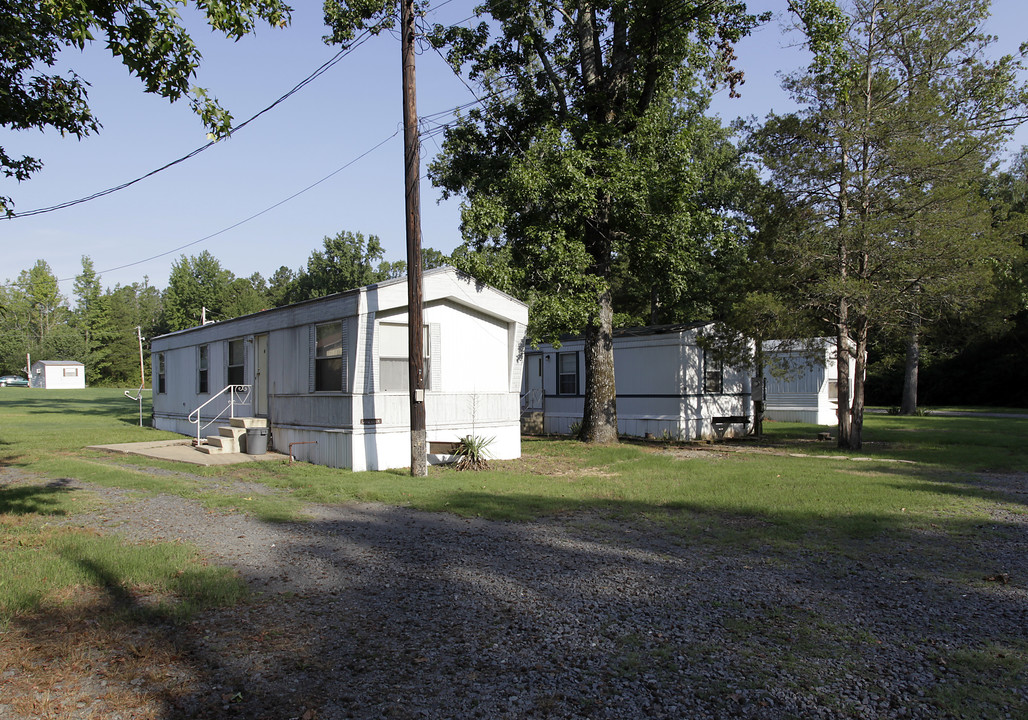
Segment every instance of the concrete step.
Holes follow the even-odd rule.
[[[221,454],[225,452],[220,446],[204,445],[200,445],[195,448],[199,451],[206,454]]]
[[[232,418],[230,421],[230,425],[235,428],[266,428],[268,423],[266,418],[248,417],[241,417],[239,418]]]

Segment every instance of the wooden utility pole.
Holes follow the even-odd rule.
[[[420,163],[418,122],[416,104],[415,57],[415,33],[413,0],[401,0],[401,16],[404,142],[408,301],[410,417],[411,437],[411,461],[410,472],[412,476],[427,476],[427,457],[424,366],[424,353],[420,206]]]

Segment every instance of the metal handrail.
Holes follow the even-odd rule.
[[[545,392],[543,388],[535,388],[530,390],[529,390],[520,396],[520,406],[523,412],[527,410],[528,403],[526,402],[536,395],[539,399],[539,405],[545,409]]]
[[[229,418],[235,418],[235,407],[237,403],[242,406],[251,405],[252,385],[234,384],[227,386],[206,401],[189,414],[187,421],[196,424],[197,428],[196,441],[197,445],[201,445],[201,431],[213,424],[223,416],[227,409],[230,413]],[[211,418],[208,422],[201,426],[200,414],[201,410],[226,392],[230,393],[228,405]],[[245,394],[240,401],[236,400],[236,393]]]

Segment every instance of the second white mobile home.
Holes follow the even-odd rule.
[[[686,440],[739,436],[748,432],[752,419],[750,380],[746,372],[725,366],[697,344],[697,335],[707,324],[697,323],[616,330],[614,338],[614,356],[617,397],[618,431],[622,435],[664,437]],[[568,434],[582,420],[585,394],[584,339],[568,338],[557,348],[547,344],[526,350],[522,404],[524,427],[545,433]]]

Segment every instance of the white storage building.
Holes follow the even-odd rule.
[[[85,379],[84,364],[76,361],[38,361],[31,364],[30,387],[45,389],[85,389]]]

